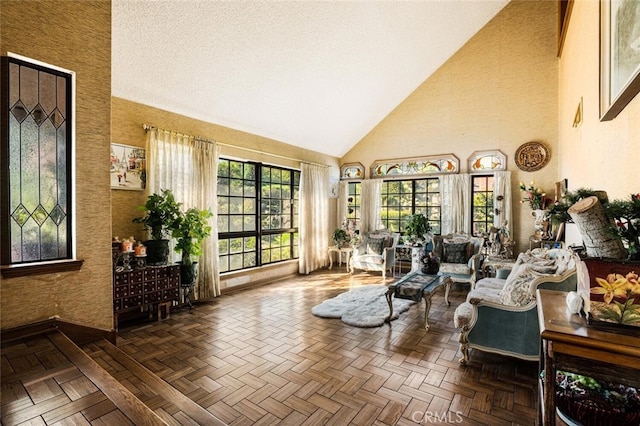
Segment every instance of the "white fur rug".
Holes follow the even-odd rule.
[[[320,317],[329,318],[340,318],[346,324],[358,327],[376,327],[384,324],[384,320],[389,314],[389,307],[385,297],[388,287],[385,285],[369,285],[358,287],[327,300],[312,308],[312,314]],[[394,314],[391,320],[397,319],[400,313],[407,311],[414,302],[410,300],[392,298]]]

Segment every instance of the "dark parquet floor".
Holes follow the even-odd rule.
[[[317,318],[310,313],[312,306],[356,286],[381,283],[380,274],[357,273],[352,275],[335,268],[225,295],[209,303],[198,304],[193,311],[172,313],[170,319],[121,329],[118,338],[119,348],[226,423],[235,425],[302,424],[352,425],[481,424],[492,425],[535,424],[537,399],[536,380],[537,364],[474,351],[467,367],[459,365],[458,334],[453,325],[454,308],[465,299],[467,287],[454,285],[450,296],[451,306],[446,305],[442,292],[434,295],[430,313],[431,331],[423,329],[424,302],[414,306],[397,320],[377,328],[355,328],[335,319]]]
[[[442,292],[434,294],[430,314],[430,331],[424,330],[424,303],[417,304],[390,324],[372,328],[356,328],[336,320],[312,316],[311,308],[325,300],[356,286],[382,283],[380,274],[357,273],[352,276],[336,268],[223,295],[211,302],[196,304],[193,311],[173,311],[167,320],[121,325],[117,340],[117,348],[199,405],[195,408],[163,394],[158,383],[130,373],[134,368],[101,341],[81,347],[84,351],[168,424],[213,424],[205,419],[209,413],[229,425],[411,425],[423,424],[502,425],[531,425],[536,423],[537,390],[536,380],[537,364],[474,351],[467,366],[459,365],[458,334],[453,325],[454,308],[465,299],[467,287],[454,285],[450,296],[451,306],[446,305]],[[12,406],[14,418],[2,412],[3,424],[20,424],[19,410],[41,405],[43,414],[24,424],[128,424],[119,410],[62,356],[53,350],[46,339],[34,343],[44,355],[36,360],[32,354],[22,362],[16,354],[23,349],[14,345],[3,349],[2,409]],[[29,367],[28,390],[6,385],[6,374],[17,375],[8,357],[19,367]],[[51,406],[60,401],[75,401],[75,411],[59,409],[50,414]],[[18,399],[26,406],[16,409]],[[45,372],[39,379],[38,369]]]

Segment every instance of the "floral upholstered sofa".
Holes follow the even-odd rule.
[[[458,306],[454,314],[454,326],[461,329],[459,338],[461,355],[460,364],[467,364],[470,348],[533,361],[539,359],[539,328],[536,301],[536,289],[550,289],[567,292],[576,290],[576,255],[565,249],[556,249],[548,250],[536,249],[519,255],[512,269],[498,271],[509,273],[504,279],[499,273],[496,278],[483,278],[477,281],[474,289],[469,292],[465,302]]]
[[[433,253],[440,261],[439,273],[446,274],[455,282],[468,283],[473,288],[475,283],[482,259],[481,251],[484,241],[482,238],[473,237],[466,234],[452,234],[448,235],[437,235],[433,237]]]
[[[361,244],[354,248],[350,261],[350,273],[354,273],[355,269],[359,269],[367,271],[381,271],[384,281],[386,278],[386,272],[390,270],[393,275],[393,269],[395,265],[395,250],[401,234],[383,230],[379,230],[365,234]]]

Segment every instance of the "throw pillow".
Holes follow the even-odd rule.
[[[444,263],[467,263],[467,247],[468,243],[464,242],[462,243],[444,243]]]
[[[367,242],[367,253],[381,255],[385,246],[385,242],[384,238],[369,238]]]

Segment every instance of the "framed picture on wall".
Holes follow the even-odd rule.
[[[601,2],[600,17],[600,121],[608,121],[614,119],[637,94],[640,90],[640,22],[637,18],[640,14],[640,2],[636,0],[605,0]]]
[[[110,180],[112,189],[135,190],[144,190],[146,186],[146,154],[144,148],[120,144],[116,143],[112,143],[110,157]]]

